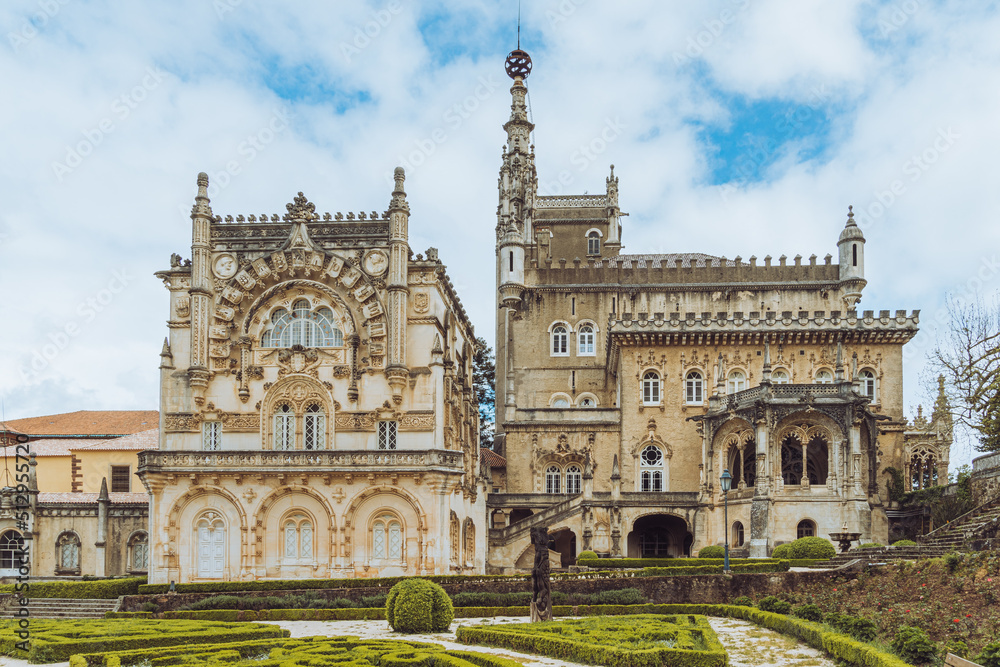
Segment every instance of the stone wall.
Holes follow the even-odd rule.
[[[974,502],[977,506],[992,501],[1000,500],[1000,451],[973,459],[973,471],[971,481],[972,494]]]

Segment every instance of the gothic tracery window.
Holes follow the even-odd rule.
[[[343,333],[331,309],[325,306],[320,306],[314,309],[307,299],[299,299],[292,306],[290,311],[279,307],[271,313],[270,321],[261,338],[261,346],[267,348],[287,348],[297,344],[306,347],[340,347],[344,345]]]
[[[74,573],[79,573],[80,569],[81,542],[79,536],[74,532],[69,531],[61,534],[56,542],[57,573],[67,574]]]
[[[133,535],[128,542],[128,568],[130,572],[144,572],[148,570],[149,560],[149,550],[148,537],[145,532],[140,531]]]
[[[309,518],[301,514],[294,514],[286,519],[284,523],[284,560],[303,560],[310,561],[313,557],[313,526]]]
[[[565,478],[566,486],[566,493],[571,494],[578,494],[581,492],[582,482],[582,476],[581,469],[576,465],[571,465],[566,470]]]
[[[640,490],[644,492],[660,492],[664,491],[664,465],[665,461],[662,450],[655,445],[649,444],[640,452]]]
[[[288,450],[294,448],[295,426],[295,415],[290,404],[284,403],[278,406],[275,410],[274,419],[274,441],[273,445],[275,450]]]
[[[545,474],[545,492],[549,494],[557,494],[561,493],[561,471],[558,466],[553,465],[548,467]]]

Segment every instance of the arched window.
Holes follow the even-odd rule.
[[[728,376],[728,393],[732,394],[746,390],[746,374],[740,370],[732,370]]]
[[[595,356],[595,336],[594,327],[589,324],[581,325],[578,331],[578,354],[581,356]]]
[[[742,523],[737,521],[732,524],[731,538],[731,542],[734,547],[742,547],[744,543],[744,527]]]
[[[651,444],[646,446],[640,454],[640,490],[644,492],[660,492],[664,491],[664,457],[662,452],[659,447]]]
[[[321,449],[324,447],[325,439],[325,417],[321,405],[313,403],[307,407],[304,419],[304,448],[308,450]]]
[[[459,565],[460,553],[460,524],[457,516],[454,511],[452,511],[450,520],[451,562],[456,565]]]
[[[587,239],[588,241],[588,246],[587,255],[600,255],[600,234],[596,231],[591,231],[588,235]]]
[[[400,521],[391,520],[388,524],[388,558],[399,561],[402,557],[402,533]]]
[[[288,450],[294,448],[295,426],[295,415],[290,405],[286,404],[281,404],[276,407],[274,418],[274,450]]]
[[[474,565],[476,548],[475,543],[475,525],[471,518],[467,518],[463,526],[464,534],[464,546],[465,560],[467,565]]]
[[[696,370],[692,370],[686,375],[685,382],[685,402],[688,404],[702,404],[704,400],[704,384],[702,374]]]
[[[581,492],[582,484],[582,476],[581,469],[575,465],[570,465],[566,471],[566,494],[578,494]]]
[[[545,492],[549,494],[557,494],[561,493],[561,472],[559,467],[553,465],[546,470],[545,479]]]
[[[564,395],[556,395],[551,401],[551,407],[556,408],[564,409],[570,407],[570,402],[569,398]]]
[[[5,576],[17,576],[19,570],[21,566],[22,552],[24,545],[24,539],[19,533],[13,530],[9,530],[0,535],[0,575]],[[25,553],[25,559],[27,562],[27,554]]]
[[[128,570],[131,572],[144,572],[148,571],[149,557],[148,535],[141,531],[134,534],[130,539],[128,543]]]
[[[74,532],[64,532],[58,538],[56,544],[56,574],[80,574],[81,542],[79,536]]]
[[[866,396],[871,402],[876,402],[876,375],[871,369],[865,369],[860,372],[860,387],[862,395]]]
[[[568,356],[568,329],[562,325],[557,325],[552,329],[551,338],[551,356]]]
[[[648,371],[643,375],[642,384],[642,401],[643,405],[652,406],[660,405],[660,376],[654,371]]]
[[[577,403],[578,407],[585,408],[592,408],[596,407],[597,403],[596,398],[591,395],[584,395],[579,398]]]
[[[816,536],[816,524],[812,521],[807,519],[799,522],[797,526],[797,538],[810,537]]]
[[[829,370],[825,369],[820,369],[816,374],[815,379],[815,383],[820,384],[833,384],[833,375]]]
[[[372,559],[402,560],[403,542],[401,523],[394,515],[384,515],[375,520],[372,527]]]
[[[788,373],[783,369],[777,369],[771,373],[771,377],[772,383],[777,384],[788,384],[790,381]]]
[[[344,344],[342,331],[330,307],[322,306],[313,309],[307,299],[299,299],[293,305],[290,312],[281,307],[272,312],[268,327],[263,333],[261,339],[261,347],[287,348],[297,344],[306,347],[342,347]]]

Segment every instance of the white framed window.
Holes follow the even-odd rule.
[[[203,449],[207,451],[217,451],[221,449],[221,443],[222,423],[218,421],[207,421],[202,423]]]
[[[563,396],[558,396],[553,399],[551,403],[551,407],[556,408],[564,409],[570,407],[570,403],[569,399]]]
[[[325,415],[320,404],[311,404],[306,409],[303,426],[304,442],[304,448],[308,450],[323,449],[325,441]]]
[[[821,369],[816,373],[815,378],[815,383],[820,384],[833,384],[833,374],[829,370],[825,369]]]
[[[274,441],[273,445],[275,450],[289,450],[294,448],[295,426],[295,415],[290,405],[286,404],[281,404],[275,409],[274,420]]]
[[[552,329],[551,336],[551,356],[569,356],[568,347],[568,330],[566,326],[562,325],[557,325]]]
[[[578,355],[583,356],[595,356],[595,333],[593,325],[586,324],[579,327],[578,334]]]
[[[128,544],[129,552],[128,564],[130,572],[144,572],[148,570],[149,554],[148,535],[144,532],[138,532],[130,539]]]
[[[643,375],[642,382],[642,405],[653,406],[659,405],[661,392],[660,381],[660,376],[654,371],[648,371]]]
[[[284,526],[284,559],[289,560],[311,560],[313,556],[313,526],[308,517],[301,515],[294,515],[286,519]]]
[[[746,390],[746,374],[740,370],[732,370],[728,376],[728,393],[732,394],[738,392]]]
[[[600,234],[596,231],[592,231],[588,234],[587,241],[587,255],[600,255]]]
[[[268,348],[287,348],[297,344],[307,347],[342,347],[344,343],[342,330],[330,307],[322,306],[313,309],[309,301],[305,299],[299,299],[292,306],[290,311],[279,307],[271,313],[269,325],[261,337],[261,346]]]
[[[557,494],[561,493],[561,470],[556,466],[551,466],[546,470],[545,479],[545,492],[549,494]]]
[[[581,492],[582,484],[582,472],[578,465],[571,465],[566,470],[566,494],[578,494]]]
[[[593,408],[597,407],[597,401],[596,397],[591,394],[584,394],[579,397],[577,402],[577,406],[583,408]]]
[[[378,421],[378,450],[395,450],[397,447],[397,435],[398,423],[395,421]]]
[[[771,377],[772,383],[777,384],[789,384],[790,380],[788,372],[783,369],[777,369],[772,372]]]
[[[663,453],[658,446],[650,444],[645,447],[640,454],[640,490],[644,492],[660,492],[664,491],[664,458]]]
[[[696,370],[692,370],[686,375],[685,382],[685,402],[688,404],[702,404],[704,401],[704,381],[701,372]]]
[[[860,387],[862,395],[866,396],[871,402],[876,402],[876,375],[871,369],[865,369],[860,372]]]

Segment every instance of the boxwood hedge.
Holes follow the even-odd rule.
[[[30,598],[103,599],[115,599],[123,595],[136,595],[140,587],[146,583],[146,578],[128,578],[87,581],[46,581],[26,584],[22,586],[17,592]],[[0,594],[15,594],[14,584],[0,585]]]

